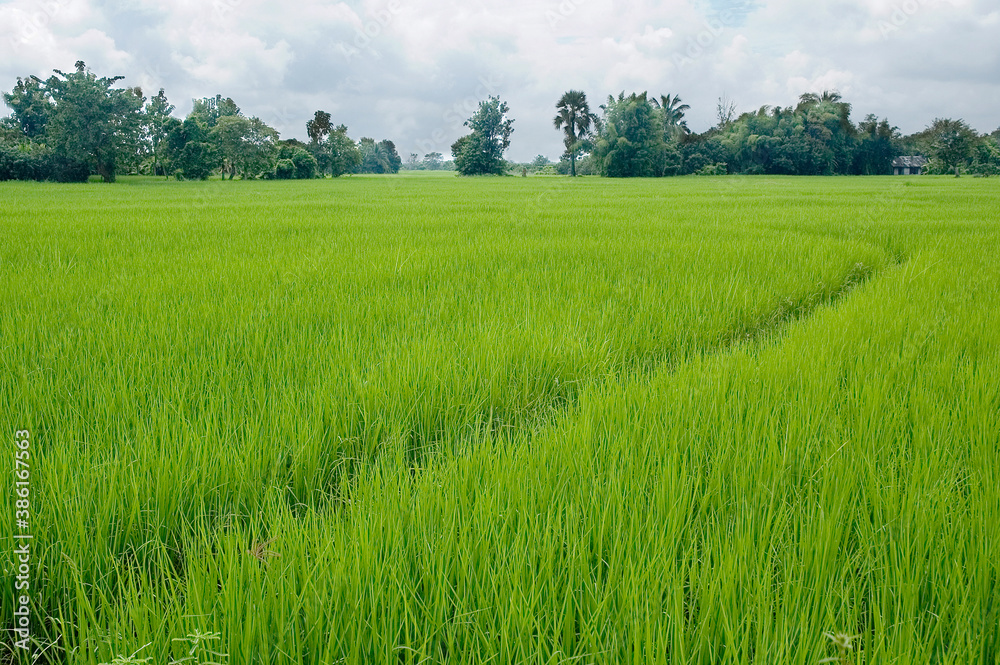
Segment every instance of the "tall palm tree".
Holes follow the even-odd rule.
[[[835,107],[840,118],[840,123],[845,132],[853,134],[854,128],[849,118],[852,110],[851,104],[842,101],[842,95],[837,91],[828,91],[821,93],[806,93],[800,96],[799,104],[795,109],[796,113],[806,112],[809,108],[825,104],[829,104]]]
[[[685,112],[690,109],[690,106],[682,103],[679,96],[667,94],[668,95],[661,95],[659,99],[653,98],[652,103],[655,107],[661,110],[664,125],[664,129],[668,139],[673,138],[678,138],[687,134],[689,130],[684,119]]]
[[[556,106],[558,112],[554,119],[554,125],[557,130],[562,129],[564,133],[564,143],[571,162],[571,175],[576,177],[576,156],[580,149],[580,142],[598,123],[598,117],[590,111],[589,105],[584,92],[575,90],[570,90],[563,94]]]
[[[827,103],[836,104],[842,100],[842,95],[836,91],[825,91],[821,94],[817,93],[806,93],[800,96],[799,104],[796,110],[801,110],[807,107],[814,106],[823,103]]]

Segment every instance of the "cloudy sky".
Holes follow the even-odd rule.
[[[743,112],[765,105],[791,105],[802,92],[837,89],[855,106],[855,120],[870,112],[887,117],[907,134],[921,129],[935,117],[963,117],[983,133],[1000,127],[1000,1],[996,0],[577,0],[375,0],[278,2],[263,0],[0,0],[0,89],[11,90],[17,76],[44,75],[82,59],[99,75],[121,75],[148,94],[163,86],[181,116],[191,108],[191,98],[220,94],[233,97],[247,115],[256,115],[280,130],[283,138],[304,137],[304,124],[316,109],[325,109],[355,137],[392,138],[402,155],[447,150],[480,100],[496,93],[509,102],[516,123],[510,158],[525,161],[540,153],[556,160],[562,151],[560,135],[551,127],[555,101],[567,88],[586,90],[595,109],[611,92],[648,90],[653,94],[679,94],[692,108],[688,115],[691,128],[701,132],[714,124],[717,98],[727,94]]]

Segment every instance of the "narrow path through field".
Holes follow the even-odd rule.
[[[821,308],[835,306],[874,278],[888,270],[902,266],[908,261],[908,257],[890,253],[886,266],[878,267],[858,263],[851,267],[840,281],[831,288],[825,284],[808,294],[782,297],[777,306],[752,320],[741,323],[719,335],[715,341],[702,346],[697,356],[702,358],[723,353],[740,345],[753,345],[766,344],[778,337],[792,325],[808,318]],[[469,432],[469,437],[530,435],[554,419],[572,410],[579,398],[579,390],[569,397],[559,396],[529,412],[521,413],[506,419],[496,419],[492,413],[486,413],[481,426]],[[411,474],[415,475],[425,468],[443,445],[455,446],[458,442],[450,440],[446,432],[423,438],[411,431],[409,447],[414,452],[411,458]],[[657,362],[638,364],[636,368],[615,376],[621,380],[630,375],[639,376],[644,383],[663,371],[673,372],[682,364],[690,360],[692,355],[664,357]],[[362,469],[356,466],[349,474],[352,478]],[[593,379],[597,385],[605,378]]]

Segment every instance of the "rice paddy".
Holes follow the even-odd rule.
[[[1000,663],[1000,189],[996,180],[941,178],[683,178],[649,181],[543,178],[466,179],[427,175],[292,182],[171,182],[135,178],[114,186],[5,183],[0,189],[0,417],[13,470],[15,431],[31,432],[31,630],[39,662],[99,663]],[[15,624],[15,493],[6,491],[0,521],[4,541],[0,617],[5,642]]]

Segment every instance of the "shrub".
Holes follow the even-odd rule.
[[[218,165],[219,161],[216,151],[211,145],[205,142],[192,142],[187,143],[181,152],[180,163],[184,179],[193,180],[205,180]]]
[[[986,138],[979,144],[974,152],[974,157],[973,162],[969,169],[970,173],[980,176],[995,176],[1000,175],[1000,146],[996,141],[991,138]]]
[[[726,163],[716,163],[714,164],[707,164],[700,169],[694,172],[694,175],[703,176],[712,176],[725,175],[729,172]]]
[[[0,146],[0,181],[11,180],[25,180],[67,182],[86,182],[90,174],[89,166],[85,163],[60,156],[37,146]]]
[[[314,156],[304,149],[296,149],[291,159],[294,167],[294,178],[299,179],[311,179],[315,177],[318,170],[318,163]]]
[[[275,165],[272,177],[275,179],[294,179],[296,174],[296,169],[294,161],[291,159],[279,159]]]
[[[701,152],[694,152],[693,154],[689,155],[685,161],[684,168],[685,172],[690,173],[697,173],[706,167],[711,165],[711,163]]]
[[[90,169],[87,163],[64,157],[54,157],[52,161],[52,167],[49,179],[57,182],[70,183],[74,183],[87,182],[90,174]]]

